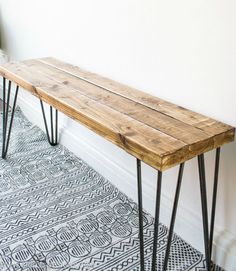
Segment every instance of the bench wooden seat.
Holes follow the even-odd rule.
[[[90,72],[85,71],[79,68],[53,58],[42,58],[18,62],[10,62],[0,67],[0,72],[2,76],[12,81],[70,117],[80,122],[87,127],[120,147],[137,158],[157,169],[162,171],[179,164],[200,154],[218,147],[226,143],[234,140],[235,131],[233,127],[158,98]]]

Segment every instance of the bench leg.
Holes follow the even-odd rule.
[[[138,200],[139,218],[139,234],[140,252],[140,270],[143,271],[145,270],[144,265],[144,245],[143,226],[143,212],[142,193],[142,187],[141,168],[141,162],[138,158],[137,161],[137,178],[138,196]]]
[[[153,247],[152,258],[152,271],[157,270],[156,266],[157,258],[157,247],[159,231],[159,224],[160,206],[161,196],[162,176],[162,172],[158,171],[157,183],[156,198],[155,214],[154,227]],[[137,158],[137,172],[138,198],[139,220],[139,230],[140,252],[140,267],[141,271],[145,271],[144,262],[144,247],[143,226],[142,195],[141,171],[141,161]],[[178,179],[176,189],[170,226],[165,257],[163,270],[166,270],[167,267],[173,233],[178,204],[178,202],[181,186],[183,174],[184,167],[184,163],[182,163],[179,168]]]
[[[198,163],[200,186],[201,198],[202,214],[203,226],[204,242],[206,263],[207,271],[211,271],[211,260],[213,241],[214,228],[216,205],[217,192],[218,182],[219,168],[220,152],[220,148],[217,148],[216,152],[214,180],[212,202],[211,213],[210,228],[210,232],[209,229],[208,213],[207,202],[206,179],[205,173],[205,169],[204,154],[198,155]],[[173,234],[175,221],[177,210],[179,197],[183,175],[184,163],[181,163],[179,169],[178,178],[173,206],[168,238],[165,256],[163,266],[163,270],[166,271],[167,270],[168,262]],[[141,168],[141,161],[137,159],[138,202],[139,216],[139,229],[140,251],[140,270],[144,271],[144,247],[143,226],[142,191]],[[156,271],[156,260],[157,252],[158,232],[159,219],[160,207],[161,189],[162,179],[162,172],[158,171],[157,189],[156,196],[156,208],[155,212],[154,233],[153,245],[152,262],[152,271]]]
[[[205,255],[206,261],[207,271],[211,271],[211,264],[212,248],[213,244],[214,224],[215,220],[216,202],[217,195],[218,179],[219,168],[220,152],[220,148],[217,148],[216,152],[215,165],[214,179],[213,190],[212,202],[211,213],[210,230],[210,234],[209,232],[207,203],[206,182],[205,173],[204,156],[203,154],[199,156],[198,157],[199,170],[201,195],[202,209],[203,227],[204,237]]]
[[[175,221],[177,210],[178,203],[181,186],[183,174],[184,167],[184,163],[183,162],[180,166],[179,170],[178,179],[177,183],[176,190],[173,207],[172,212],[171,220],[169,228],[169,233],[167,243],[166,251],[164,260],[163,269],[165,271],[167,270],[168,262],[170,251],[173,234]]]
[[[210,233],[210,241],[209,239],[210,245],[210,258],[212,255],[213,237],[214,233],[214,224],[215,220],[216,202],[217,197],[218,179],[219,171],[220,153],[220,148],[218,148],[216,149],[215,166],[214,179],[213,190],[212,205],[211,216]]]
[[[41,107],[44,121],[46,133],[48,140],[49,144],[53,146],[57,145],[58,143],[58,110],[55,110],[55,120],[53,120],[53,109],[51,105],[50,108],[50,128],[51,135],[49,135],[49,131],[45,114],[44,106],[42,100],[40,100]]]
[[[2,158],[5,159],[7,154],[10,138],[11,132],[14,116],[16,105],[17,98],[18,94],[19,86],[16,86],[13,103],[12,109],[11,112],[10,121],[8,124],[8,116],[10,109],[10,101],[11,89],[12,85],[11,81],[8,81],[8,85],[7,94],[6,91],[6,79],[7,78],[3,77],[3,110],[2,115],[3,125],[2,130],[3,128],[2,139]],[[8,125],[9,123],[9,127],[8,129]]]
[[[207,271],[210,271],[211,266],[210,268],[211,263],[210,256],[209,237],[208,217],[207,198],[206,186],[205,169],[204,158],[204,154],[202,154],[198,156],[199,177],[200,181],[201,203],[202,207],[203,232],[204,236],[204,240],[205,254]]]
[[[152,271],[155,271],[156,269],[156,263],[157,251],[157,247],[159,228],[159,223],[160,205],[161,195],[162,177],[162,172],[160,171],[158,171],[157,185],[156,196],[155,217],[154,228],[153,246],[152,261]]]
[[[138,158],[137,161],[137,175],[138,195],[138,199],[139,219],[139,232],[140,252],[140,267],[141,271],[145,271],[145,267],[144,262],[145,264],[144,255],[144,245],[143,224],[143,213],[142,194],[142,190],[141,169],[141,162]],[[157,244],[159,228],[159,222],[160,204],[161,192],[162,176],[162,172],[158,171],[157,189],[156,194],[156,205],[155,212],[154,233],[153,245],[152,266],[152,271],[155,271],[156,261],[157,248]]]

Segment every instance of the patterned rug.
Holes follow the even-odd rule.
[[[74,155],[62,146],[51,147],[48,143],[44,132],[29,122],[18,108],[14,120],[10,146],[6,160],[0,159],[0,271],[40,271],[91,270],[95,271],[140,270],[139,263],[138,216],[136,203],[120,191],[110,182],[94,170],[82,160]],[[176,235],[174,235],[168,270],[206,270],[203,255]],[[153,217],[147,213],[144,213],[145,253],[145,261],[146,271],[151,269],[151,259],[153,231]],[[158,270],[161,270],[164,257],[168,231],[164,225],[160,224],[159,229],[158,252],[157,260]],[[215,266],[213,270],[223,270]],[[1,128],[0,137],[3,137]]]

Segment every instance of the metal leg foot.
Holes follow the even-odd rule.
[[[179,171],[178,178],[175,195],[173,207],[172,212],[171,220],[169,229],[169,233],[168,237],[166,250],[163,267],[163,271],[165,271],[167,270],[169,255],[170,253],[171,243],[173,235],[175,221],[177,210],[179,197],[182,180],[184,167],[184,163],[183,162],[180,166]]]
[[[8,117],[10,105],[11,85],[12,87],[11,81],[8,82],[8,86],[7,93],[6,95],[6,78],[3,78],[3,115],[2,113],[3,119],[3,125],[2,152],[2,158],[5,159],[7,154],[10,138],[11,132],[14,116],[16,105],[17,98],[18,94],[19,86],[16,86],[16,90],[14,96],[13,105],[12,107],[10,120],[8,129]]]
[[[46,136],[47,134],[48,141],[50,145],[54,146],[58,144],[58,110],[55,110],[55,119],[54,121],[53,118],[53,109],[51,105],[50,108],[50,115],[51,135],[49,135],[49,131],[45,114],[44,106],[42,100],[40,100],[41,107],[44,121],[46,132]],[[54,122],[55,121],[55,124]]]

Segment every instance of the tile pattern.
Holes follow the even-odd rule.
[[[0,159],[0,271],[59,271],[71,270],[96,271],[105,270],[113,271],[117,270],[136,271],[140,270],[139,265],[138,214],[136,204],[107,180],[79,158],[74,155],[62,146],[51,147],[48,143],[44,132],[29,122],[23,115],[21,111],[17,109],[14,121],[14,125],[7,160]],[[168,270],[186,270],[202,271],[206,269],[203,255],[176,235],[174,236]],[[146,270],[151,270],[151,260],[153,229],[153,218],[149,213],[144,213],[145,260]],[[160,224],[159,232],[157,265],[160,271],[164,257],[168,231],[164,225]],[[216,266],[214,270],[223,271]]]

